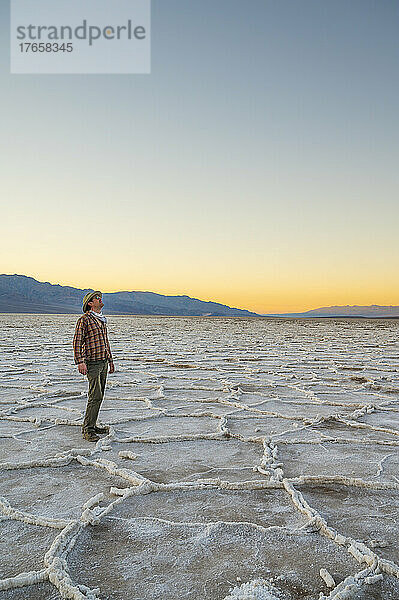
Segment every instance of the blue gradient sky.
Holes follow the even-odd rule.
[[[398,262],[398,114],[399,3],[395,1],[347,0],[321,1],[152,0],[152,75],[9,75],[8,3],[1,3],[1,120],[0,195],[2,199],[1,273],[23,273],[45,281],[112,291],[125,289],[189,295],[264,312],[283,312],[336,304],[399,304]]]

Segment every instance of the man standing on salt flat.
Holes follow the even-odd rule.
[[[107,333],[106,318],[102,313],[102,295],[100,291],[88,292],[83,299],[83,315],[78,319],[73,342],[75,362],[80,373],[87,376],[89,384],[87,406],[82,428],[83,437],[88,441],[95,442],[99,440],[98,434],[107,434],[110,428],[97,426],[97,418],[104,395],[108,368],[110,373],[114,373],[114,366]]]

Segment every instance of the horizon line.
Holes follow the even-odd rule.
[[[125,290],[102,291],[103,294],[128,293],[150,293],[168,297],[186,297],[195,300],[217,304],[231,308],[250,312],[260,316],[279,316],[303,314],[311,311],[315,311],[327,308],[333,309],[336,308],[397,308],[399,305],[395,304],[335,304],[319,306],[303,310],[299,310],[275,312],[261,312],[246,308],[231,306],[222,302],[213,300],[203,300],[195,296],[192,296],[187,293],[171,294],[166,294],[162,292],[150,290],[133,290],[123,289]],[[76,287],[70,284],[60,283],[53,283],[50,281],[42,281],[33,276],[19,273],[0,273],[0,276],[13,276],[29,278],[39,283],[46,283],[50,285],[57,285],[61,287],[69,287],[80,291],[93,290],[96,288],[84,288]]]

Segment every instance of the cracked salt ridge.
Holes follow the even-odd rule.
[[[239,587],[235,587],[228,596],[226,596],[225,600],[280,600],[281,598],[278,590],[271,584],[263,579],[260,579],[245,583]]]
[[[364,570],[346,579],[333,590],[329,597],[342,598],[352,597],[352,592],[358,590],[360,585],[371,584],[380,579],[381,573],[373,572],[377,568],[385,567],[385,571],[397,576],[397,567],[389,561],[382,561],[363,544],[359,544],[350,538],[346,538],[346,548],[360,563],[365,562],[370,565]],[[264,446],[264,454],[258,469],[262,474],[270,477],[269,486],[284,487],[290,494],[296,507],[307,516],[311,515],[312,528],[317,524],[319,532],[331,537],[333,530],[327,527],[323,530],[321,517],[300,502],[301,496],[292,486],[294,479],[290,480],[284,479],[282,464],[276,463],[277,455],[276,447],[266,443],[266,439],[258,438],[247,438],[237,435],[244,442],[262,442]],[[65,559],[61,557],[55,557],[51,562],[52,553],[48,551],[45,562],[57,565],[59,570],[53,573],[48,564],[48,577],[54,579],[55,585],[64,593],[79,594],[68,597],[79,597],[82,589],[85,598],[94,597],[92,592],[86,588],[73,586],[68,575]],[[93,504],[98,503],[103,497],[97,494],[92,500],[84,504],[80,523],[78,530],[89,523],[94,524],[98,523],[101,516],[105,515],[119,502],[128,496],[128,492],[122,489],[122,497],[110,504],[107,508],[99,509],[98,514],[91,510]],[[273,412],[260,410],[241,402],[237,402],[237,398],[245,394],[239,386],[234,388],[227,385],[228,396],[221,403],[246,412],[256,412],[260,415],[267,414],[284,418],[293,418],[288,416]],[[140,489],[140,494],[158,490],[162,484],[156,484],[142,477],[137,473],[122,472],[126,479]],[[366,405],[351,415],[351,421],[343,418],[339,414],[329,415],[327,419],[335,418],[350,427],[359,427],[357,419],[367,413],[375,411],[375,407]],[[115,465],[109,461],[99,460],[92,461],[76,455],[75,459],[84,464],[106,469],[112,474],[120,475],[122,471]],[[335,480],[346,485],[357,485],[381,490],[381,484],[366,482],[338,476]],[[227,420],[224,419],[223,425],[218,428],[216,439],[225,439],[231,435],[227,426]],[[93,453],[109,449],[115,441],[110,435],[108,440],[100,441]],[[171,441],[183,441],[185,436],[175,435],[162,438],[153,438],[153,443],[167,443]],[[209,486],[220,486],[222,482],[214,479],[198,482],[195,489],[202,489]],[[193,489],[192,482],[181,482],[176,484],[163,485],[163,489],[184,489],[188,486]],[[326,418],[314,419],[299,417],[299,419],[313,427],[326,420]],[[59,549],[62,545],[62,539],[68,532],[69,526],[74,530],[73,523],[64,528],[60,535],[58,544],[53,543],[52,547]],[[307,480],[298,478],[296,484],[313,481],[322,485],[323,478],[310,476]],[[398,434],[397,430],[378,427],[370,427],[375,431],[388,432],[394,435]],[[20,584],[29,580],[29,575],[14,579]],[[12,512],[12,507],[4,503],[3,508],[10,514],[17,514]],[[240,482],[244,487],[251,488],[255,482]],[[194,434],[189,438],[193,441],[206,438]],[[344,535],[338,538],[333,538],[336,543],[343,543]],[[32,518],[26,513],[21,512],[18,516],[22,518]],[[43,576],[41,571],[30,575],[34,578]],[[145,441],[139,438],[134,438],[131,443]],[[129,494],[138,493],[132,485]],[[77,425],[75,423],[64,420],[65,425]],[[54,425],[60,424],[60,420],[55,420]],[[36,418],[33,422],[40,423],[40,419]],[[68,545],[69,550],[71,546],[74,536]],[[313,393],[312,398],[317,401],[317,397]],[[111,489],[118,494],[121,490]],[[63,467],[62,460],[58,466]],[[161,389],[159,397],[163,396]],[[321,521],[317,523],[317,516]],[[184,399],[189,402],[191,398]],[[383,463],[378,463],[380,468]],[[25,465],[25,469],[30,467]],[[50,526],[48,522],[45,526]]]
[[[270,573],[269,565],[273,573],[280,572],[287,576],[279,582],[285,587],[309,592],[305,595],[286,594],[284,598],[308,598],[312,576],[318,578],[318,568],[326,561],[329,569],[338,561],[338,572],[345,576],[352,571],[354,560],[346,560],[343,551],[340,556],[330,542],[321,543],[314,556],[314,548],[309,548],[308,535],[273,526],[267,528],[255,527],[250,523],[224,522],[198,523],[172,522],[152,518],[119,519],[111,516],[101,527],[86,530],[70,560],[71,572],[76,577],[79,572],[79,558],[83,550],[87,557],[82,576],[84,582],[89,585],[98,580],[105,598],[131,598],[137,600],[145,597],[149,599],[185,597],[224,598],[230,587],[229,583],[240,575],[246,582],[261,571],[263,576]],[[110,548],[115,559],[109,576],[97,569],[105,548]],[[156,583],[156,578],[150,577],[149,585],[144,582],[147,566],[151,564],[151,573],[158,573],[161,581],[170,581],[170,587],[162,594]],[[301,558],[305,555],[312,574],[305,573],[305,587],[291,571],[293,565],[301,571]],[[119,542],[115,543],[114,531],[119,533]],[[280,546],[284,548],[282,552],[278,550]],[[207,593],[203,593],[203,584]],[[117,593],[122,587],[123,593]],[[314,567],[314,559],[318,566]]]

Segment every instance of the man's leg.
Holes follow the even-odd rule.
[[[108,372],[108,361],[105,361],[104,367],[103,368],[100,374],[101,385],[102,395],[104,398],[105,389],[106,385],[106,381]]]
[[[87,376],[89,384],[88,395],[88,400],[82,429],[83,433],[95,433],[95,428],[98,414],[103,398],[103,394],[105,387],[104,374],[103,376],[104,364],[107,368],[107,362],[105,361],[87,362]]]
[[[106,361],[104,366],[100,373],[100,383],[102,395],[102,398],[104,398],[105,389],[106,385],[106,381],[108,372],[108,362]],[[108,433],[109,431],[109,427],[107,426],[102,427],[98,426],[95,427],[95,432],[101,434]]]

